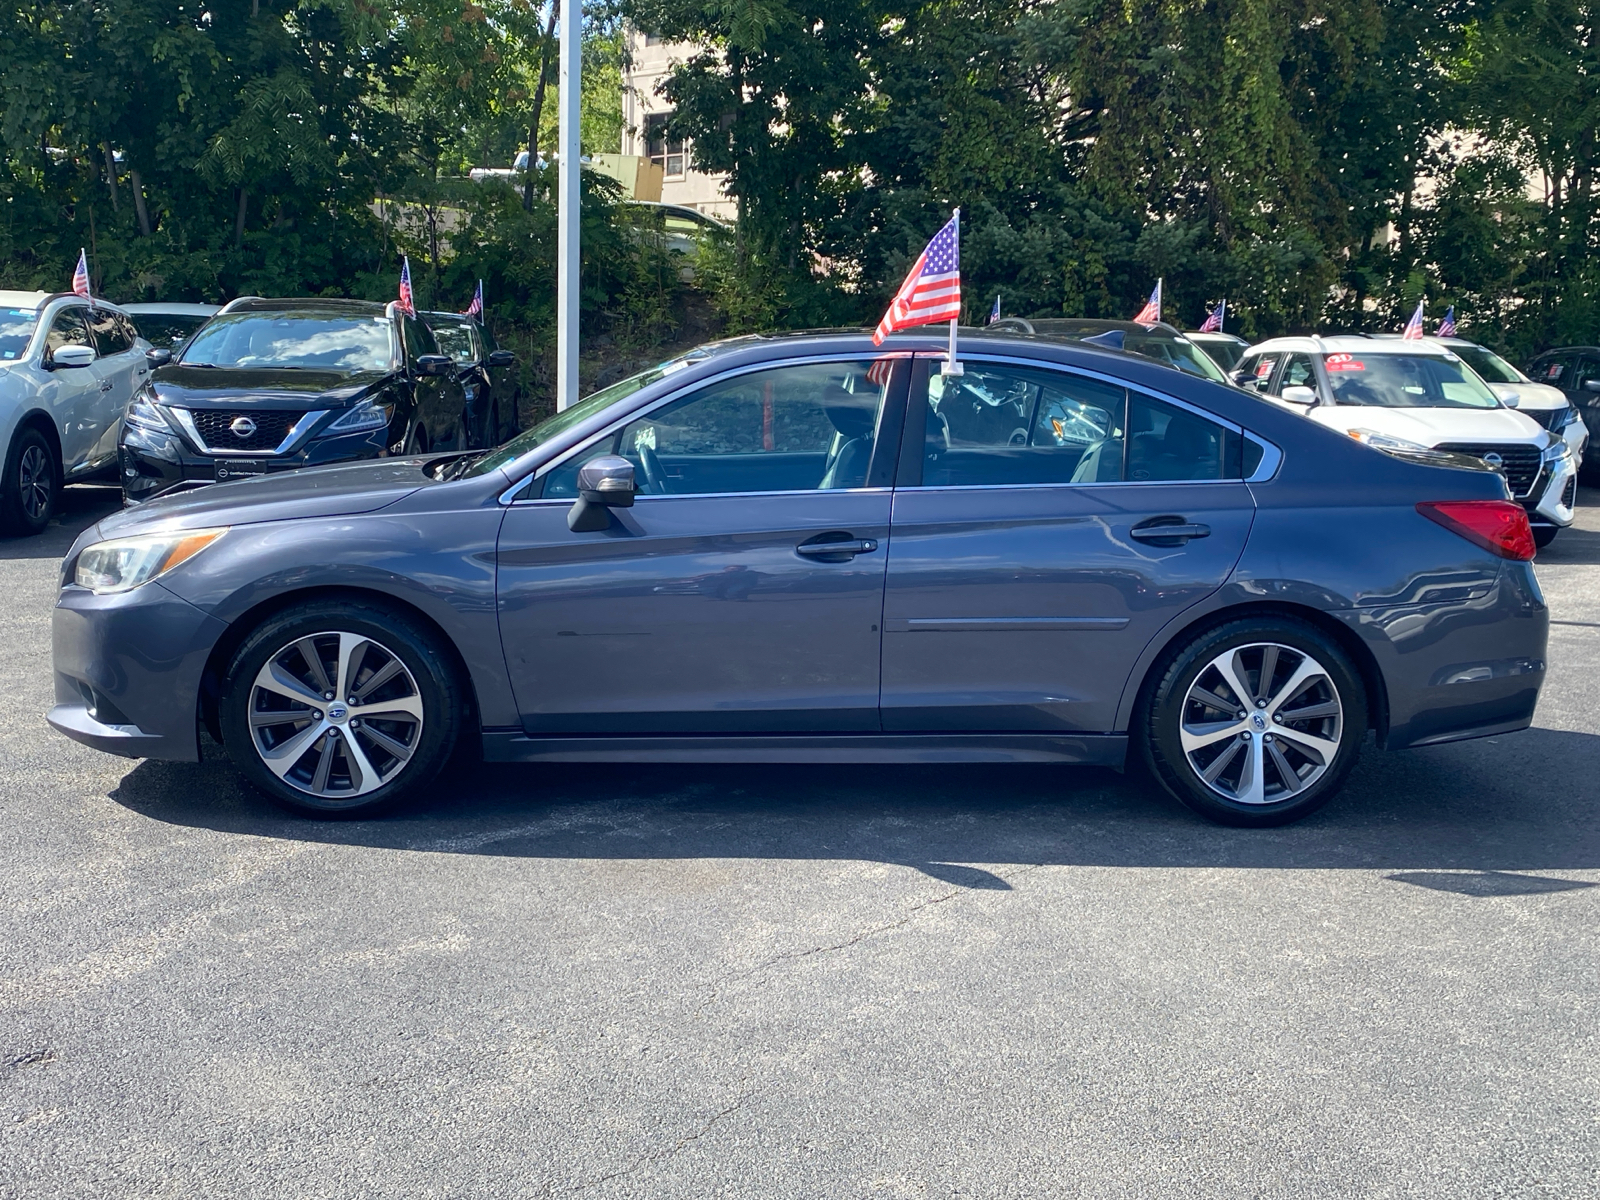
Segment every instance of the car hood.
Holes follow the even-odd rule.
[[[1542,410],[1567,407],[1567,396],[1561,390],[1549,385],[1530,382],[1510,384],[1489,384],[1493,391],[1503,399],[1508,395],[1514,394],[1520,397],[1519,407]]]
[[[386,458],[244,478],[162,496],[105,518],[99,525],[96,540],[164,530],[236,525],[289,519],[357,515],[387,506],[436,481],[423,472],[421,458]]]
[[[150,381],[162,402],[179,407],[194,408],[255,406],[260,408],[306,410],[346,407],[368,395],[393,377],[389,372],[345,372],[276,368],[207,368],[176,365],[158,369]]]
[[[1524,442],[1543,446],[1547,440],[1544,430],[1530,418],[1508,409],[1424,408],[1388,408],[1377,406],[1324,406],[1310,410],[1308,415],[1320,424],[1346,432],[1363,429],[1432,447],[1447,443]]]

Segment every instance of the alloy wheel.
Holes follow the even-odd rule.
[[[412,673],[393,651],[366,635],[331,630],[297,638],[269,657],[257,674],[251,689],[248,718],[254,747],[266,767],[287,785],[319,799],[337,801],[362,797],[392,780],[408,764],[420,743],[424,719],[422,696]]]
[[[49,511],[53,481],[53,472],[48,454],[42,446],[32,445],[25,449],[20,459],[18,477],[19,495],[22,508],[29,518],[36,521],[44,518]]]
[[[1184,698],[1180,729],[1181,745],[1191,768],[1208,789],[1235,803],[1258,805],[1278,803],[1306,790],[1328,771],[1340,749],[1345,711],[1329,670],[1306,652],[1278,643],[1257,643],[1231,648],[1216,656],[1199,672]]]

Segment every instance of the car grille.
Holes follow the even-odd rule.
[[[1518,410],[1521,414],[1530,418],[1546,429],[1552,428],[1557,418],[1563,416],[1567,410],[1562,408],[1546,409],[1537,409],[1519,408]]]
[[[1571,508],[1575,505],[1577,484],[1577,479],[1574,475],[1568,481],[1561,498],[1561,506]]]
[[[206,450],[271,452],[285,440],[289,430],[304,413],[296,410],[221,409],[191,409],[190,416]],[[229,427],[239,417],[248,417],[257,427],[247,436],[240,436]]]
[[[1490,453],[1498,454],[1502,460],[1501,469],[1514,496],[1523,497],[1529,494],[1538,480],[1541,472],[1541,450],[1534,446],[1511,444],[1447,444],[1438,446],[1438,450],[1464,454],[1482,459]]]

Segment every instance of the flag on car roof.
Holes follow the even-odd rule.
[[[1412,316],[1404,328],[1402,335],[1403,340],[1420,340],[1424,335],[1424,302],[1420,300]]]
[[[400,278],[397,308],[404,314],[414,317],[416,312],[409,268],[408,256],[403,256],[402,274]]]
[[[1147,303],[1133,319],[1137,323],[1147,325],[1153,325],[1161,322],[1162,288],[1162,280],[1158,277],[1158,281]]]
[[[1436,337],[1456,337],[1457,329],[1453,306],[1450,305],[1445,316],[1440,322]]]
[[[80,257],[72,278],[72,291],[76,294],[91,299],[90,280],[89,271],[85,251],[80,247]]]
[[[1000,319],[1001,311],[1001,295],[997,291],[987,322],[991,324]]]
[[[479,278],[475,293],[463,315],[474,318],[482,318],[484,306],[483,295],[483,283]]]
[[[961,303],[959,260],[959,207],[950,220],[933,238],[913,266],[877,327],[873,337],[874,344],[880,344],[889,334],[898,330],[939,321],[959,319]]]
[[[1224,299],[1213,309],[1199,328],[1199,332],[1222,332],[1225,318],[1226,300]]]

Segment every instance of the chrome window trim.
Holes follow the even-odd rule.
[[[580,453],[607,437],[613,435],[630,422],[643,417],[702,388],[747,374],[786,367],[864,361],[860,354],[833,353],[769,361],[732,368],[695,381],[689,386],[667,393],[646,405],[632,411],[549,460],[532,469],[531,473],[520,478],[500,495],[498,502],[505,505],[537,503],[533,501],[516,499],[515,494],[527,486],[533,479],[540,478],[564,464],[570,456]],[[683,496],[709,496],[803,494],[822,489],[806,489],[798,492],[700,493],[684,493]],[[909,360],[915,357],[914,351],[902,350],[872,356],[870,362],[884,359]],[[500,469],[510,476],[521,469],[519,460]],[[832,492],[861,491],[878,489],[825,489]],[[523,457],[537,453],[536,447]]]
[[[188,437],[201,454],[206,456],[244,458],[281,456],[292,451],[298,442],[308,435],[318,420],[333,410],[308,410],[289,427],[284,438],[275,449],[267,450],[231,450],[211,447],[201,436],[192,419],[191,410],[176,406],[162,405],[177,421],[184,434]]]
[[[763,497],[813,496],[817,495],[838,496],[845,495],[892,494],[894,489],[885,487],[874,488],[824,489],[816,488],[775,491],[654,494],[636,494],[634,507],[644,504],[668,500],[701,499],[747,499]],[[530,507],[543,506],[569,508],[576,502],[574,497],[552,498],[516,501],[513,507]]]
[[[1042,368],[1072,372],[1118,386],[1181,409],[1242,436],[1262,449],[1262,458],[1255,471],[1249,477],[1209,480],[1125,480],[1047,484],[947,485],[911,488],[906,490],[931,491],[1007,488],[1151,486],[1157,484],[1256,483],[1268,481],[1275,476],[1285,457],[1281,448],[1234,422],[1177,398],[1103,373],[1080,367],[1045,363]],[[961,356],[963,361],[997,362],[1009,365],[1040,366],[1040,360],[987,355]],[[944,355],[922,352],[917,357],[936,361]]]

